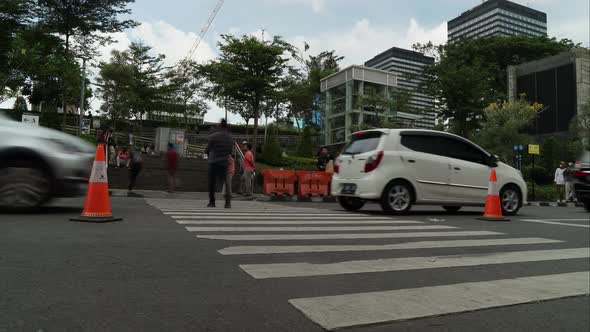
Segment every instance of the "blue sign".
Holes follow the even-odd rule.
[[[518,145],[514,145],[513,147],[514,151],[517,151],[518,149]]]
[[[519,150],[522,151],[524,150],[524,146],[523,145],[519,145]]]

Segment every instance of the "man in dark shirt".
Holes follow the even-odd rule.
[[[329,162],[333,160],[328,151],[326,147],[322,148],[319,154],[318,155],[317,167],[319,171],[323,171],[325,172]]]
[[[209,168],[209,202],[208,207],[215,207],[215,197],[216,179],[226,179],[226,175],[228,167],[228,156],[232,153],[234,141],[229,131],[226,120],[223,119],[218,127],[209,135],[207,148]],[[225,195],[225,208],[231,208],[231,195]],[[226,183],[226,186],[230,186],[232,183]]]

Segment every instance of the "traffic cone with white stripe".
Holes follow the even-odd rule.
[[[501,205],[498,186],[497,183],[497,177],[495,169],[492,169],[489,180],[489,185],[483,217],[477,219],[493,221],[509,221],[509,219],[503,218]]]
[[[113,217],[111,210],[108,188],[107,167],[105,156],[104,148],[103,144],[99,144],[97,148],[85,200],[83,210],[81,216],[77,218],[71,218],[70,221],[97,222],[106,222],[123,220],[122,219]]]

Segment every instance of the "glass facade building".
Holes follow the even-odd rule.
[[[488,0],[483,3],[465,12],[448,22],[448,41],[453,42],[465,38],[469,38],[493,36],[507,36],[516,35],[539,36],[547,36],[547,17],[546,13],[515,3],[505,0]]]
[[[383,120],[395,120],[401,122],[412,122],[420,120],[422,116],[401,112],[393,113],[390,109],[367,107],[360,99],[370,91],[382,96],[384,100],[389,100],[392,90],[398,88],[398,76],[394,73],[362,66],[351,66],[325,78],[320,81],[322,94],[323,118],[322,134],[324,138],[323,143],[327,145],[346,142],[353,132],[369,127],[379,127]]]
[[[435,123],[434,102],[434,98],[430,95],[419,92],[417,88],[423,82],[422,75],[424,67],[434,64],[434,58],[425,55],[421,53],[395,47],[393,47],[386,51],[365,62],[365,66],[395,73],[398,78],[398,88],[410,92],[411,96],[409,104],[416,112],[412,113],[420,113],[421,118],[415,122],[415,127],[430,129],[434,127]]]

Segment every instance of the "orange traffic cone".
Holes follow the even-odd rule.
[[[77,218],[71,218],[70,221],[99,222],[106,222],[123,220],[120,218],[114,218],[111,211],[108,188],[107,169],[103,144],[99,144],[96,152],[88,187],[83,210],[81,216]]]
[[[492,169],[489,180],[489,187],[483,217],[477,219],[495,221],[509,221],[509,219],[503,218],[499,193],[497,182],[497,177],[495,169]]]

